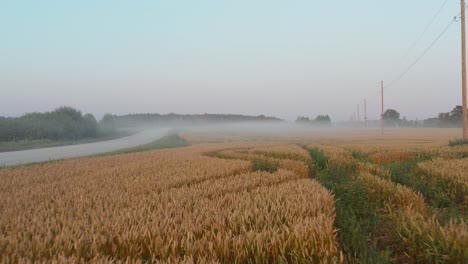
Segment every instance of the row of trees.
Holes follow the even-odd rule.
[[[84,138],[93,138],[99,136],[99,129],[97,121],[92,114],[88,114],[82,115],[81,111],[75,109],[71,107],[58,107],[54,111],[43,113],[29,113],[17,118],[10,118],[0,117],[0,141],[26,140],[37,139],[64,140],[74,140]]]
[[[422,125],[426,127],[461,127],[463,119],[463,110],[462,106],[458,105],[449,112],[444,112],[440,113],[437,117],[427,119],[421,124],[419,124],[415,121],[409,121],[404,118],[400,120],[400,113],[393,109],[389,109],[384,112],[384,116],[385,124],[389,126],[420,126]]]
[[[119,128],[135,128],[149,126],[162,126],[193,125],[215,123],[254,122],[260,122],[283,121],[274,117],[269,117],[262,115],[256,116],[214,114],[192,115],[169,114],[165,115],[157,114],[132,114],[119,116],[110,114],[106,114],[99,123],[92,114],[87,114],[83,115],[80,111],[70,107],[63,106],[56,109],[54,111],[42,113],[29,113],[17,118],[12,118],[0,117],[0,141],[30,140],[37,139],[64,140],[75,140],[85,138],[94,138],[114,133]]]
[[[313,120],[306,116],[300,116],[296,119],[296,123],[301,124],[305,124],[318,125],[323,126],[323,125],[327,126],[331,125],[331,118],[328,116],[330,115],[319,115],[314,119]]]
[[[439,113],[437,117],[431,118],[424,120],[424,126],[429,127],[461,127],[463,122],[463,110],[462,106],[458,105],[449,112],[445,112]]]
[[[168,125],[199,125],[215,123],[228,123],[251,122],[277,122],[282,120],[275,117],[269,117],[264,115],[253,116],[226,114],[218,114],[186,115],[170,113],[170,114],[149,114],[131,114],[118,116],[110,114],[106,114],[101,121],[102,125],[106,127],[132,127],[153,126],[157,125],[161,126]]]

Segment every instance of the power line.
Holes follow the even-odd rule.
[[[436,38],[421,54],[413,63],[409,65],[406,70],[401,73],[397,78],[390,82],[388,86],[386,86],[387,88],[393,85],[403,78],[428,52],[440,39],[448,30],[452,24],[456,21],[456,16],[454,20],[453,18],[451,21],[445,28]]]
[[[435,21],[445,6],[447,4],[448,0],[445,0],[441,7],[440,7],[436,13],[429,22],[426,26],[423,31],[419,36],[413,43],[406,52],[403,58],[407,58],[409,54],[414,48],[417,44],[422,38]]]

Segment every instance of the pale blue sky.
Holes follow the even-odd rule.
[[[60,105],[70,105],[99,116],[106,112],[121,114],[147,112],[267,114],[293,120],[298,115],[330,114],[333,120],[348,120],[358,103],[367,98],[370,118],[378,118],[380,109],[377,82],[381,79],[391,81],[436,38],[455,15],[459,14],[459,1],[449,0],[441,14],[407,58],[403,56],[445,0],[403,0],[385,1],[375,0],[341,1],[222,1],[218,0],[180,1],[54,0],[0,0],[0,115],[13,116],[32,111],[48,111]],[[461,103],[460,72],[460,23],[455,23],[425,57],[396,85],[388,88],[386,108],[394,108],[408,118],[427,118]]]

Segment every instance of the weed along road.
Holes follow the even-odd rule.
[[[149,143],[163,137],[168,133],[169,129],[161,128],[162,129],[147,130],[134,134],[130,136],[112,140],[90,143],[55,147],[16,151],[0,153],[0,166],[10,166],[30,163],[79,157],[98,154],[137,146]]]

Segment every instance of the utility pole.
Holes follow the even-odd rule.
[[[364,99],[364,124],[366,128],[367,126],[367,114],[366,103],[366,99]]]
[[[357,108],[357,119],[359,123],[360,121],[360,108],[358,103]]]
[[[384,83],[382,79],[381,84],[381,134],[384,135]]]
[[[467,117],[468,119],[467,112],[467,92],[466,88],[467,84],[466,67],[466,41],[465,18],[465,0],[461,0],[461,27],[462,49],[462,91],[463,125],[463,140],[468,140],[468,122]]]

